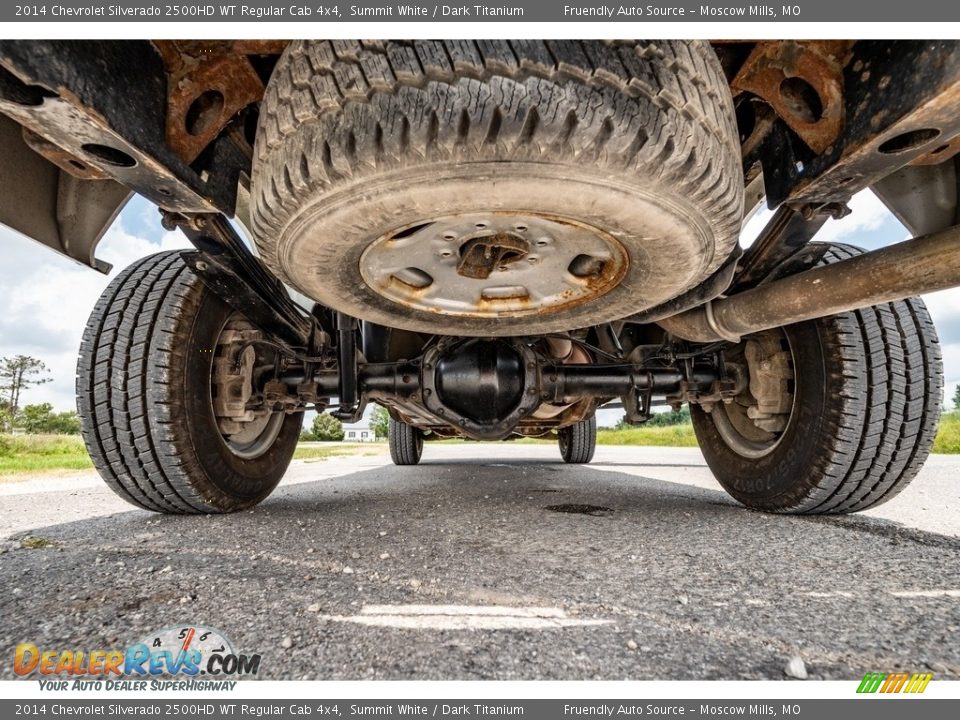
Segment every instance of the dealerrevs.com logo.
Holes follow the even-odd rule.
[[[122,649],[45,649],[31,643],[17,644],[14,656],[14,672],[20,676],[40,679],[42,689],[133,690],[157,689],[200,690],[232,689],[236,678],[255,676],[260,668],[261,654],[238,654],[228,639],[217,630],[197,625],[187,624],[164,629]]]

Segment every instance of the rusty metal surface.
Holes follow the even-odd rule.
[[[0,111],[23,125],[28,146],[77,179],[111,178],[166,208],[185,212],[234,211],[238,176],[249,169],[249,144],[238,142],[237,113],[259,100],[273,59],[288,45],[285,40],[168,40],[160,41],[0,41]],[[752,108],[754,121],[748,137],[742,139],[746,162],[755,176],[761,160],[769,203],[818,206],[842,200],[906,166],[937,165],[960,151],[960,41],[816,41],[714,42],[735,93]],[[108,163],[83,148],[92,145],[120,151],[131,163]],[[813,106],[806,85],[816,94]]]
[[[192,212],[211,212],[217,210],[211,201],[181,183],[164,163],[149,155],[118,134],[100,118],[77,107],[76,98],[60,98],[46,99],[42,106],[27,109],[0,101],[0,110],[39,136],[44,137],[70,155],[83,158],[86,163],[95,165],[122,184],[145,196],[160,207],[172,206],[186,208]],[[125,159],[106,162],[86,148],[107,148],[123,154],[113,157]]]
[[[90,163],[84,162],[75,155],[27,128],[23,128],[22,132],[24,141],[30,148],[44,157],[62,170],[79,179],[92,180],[100,180],[109,178],[109,175]]]
[[[0,98],[0,111],[33,132],[86,163],[94,165],[121,184],[165,208],[177,208],[187,212],[233,211],[235,188],[213,196],[208,189],[209,183],[168,149],[163,137],[165,86],[162,62],[155,49],[145,41],[18,41],[0,40],[0,63],[24,84],[44,89],[41,102],[33,104]]]
[[[903,242],[781,279],[657,322],[676,337],[698,342],[734,340],[751,333],[883,303],[895,301],[960,285],[960,226]]]
[[[600,297],[621,283],[630,269],[628,253],[616,238],[600,229],[570,218],[542,213],[493,211],[449,215],[420,221],[385,234],[364,248],[359,260],[360,275],[369,288],[400,306],[448,317],[500,318],[545,315],[575,307]]]
[[[819,153],[824,152],[837,138],[844,124],[845,112],[843,97],[844,88],[842,70],[845,57],[853,41],[773,41],[758,43],[736,75],[732,83],[733,95],[749,92],[765,100],[788,125],[810,148]]]
[[[167,75],[166,142],[185,162],[192,162],[217,137],[228,123],[243,109],[261,99],[264,91],[263,83],[247,58],[236,51],[237,43],[225,42],[172,41],[153,42],[164,61]]]
[[[209,40],[193,39],[185,40],[181,39],[172,41],[155,41],[156,44],[169,42],[175,44],[181,51],[194,56],[206,54],[224,55],[228,54],[243,55],[280,55],[289,43],[287,40],[249,39],[227,40]]]
[[[928,153],[913,160],[910,165],[937,165],[946,161],[960,153],[960,134],[950,139],[943,139],[943,142]]]
[[[844,70],[845,86],[846,121],[842,134],[829,150],[813,158],[799,157],[784,144],[764,148],[769,160],[763,165],[773,202],[789,201],[816,205],[844,199],[919,158],[927,156],[960,133],[960,41],[861,41],[852,49],[853,59]],[[767,172],[768,162],[781,165],[782,172]]]
[[[478,279],[487,279],[497,268],[522,260],[528,256],[530,251],[530,243],[516,233],[502,232],[467,240],[459,249],[460,259],[457,266],[457,273],[464,277]]]

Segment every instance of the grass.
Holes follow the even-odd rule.
[[[87,470],[93,467],[80,436],[42,435],[22,436],[0,435],[0,481],[15,479],[23,475],[56,471]],[[598,432],[598,445],[638,445],[668,447],[697,447],[691,424],[663,427],[638,427],[619,430],[604,429]],[[383,451],[383,444],[302,443],[295,449],[294,460],[325,460],[334,456],[378,454]],[[942,454],[960,454],[960,409],[942,415],[939,431],[932,452]],[[525,442],[556,442],[552,440],[530,439]]]
[[[85,470],[93,469],[93,465],[79,436],[61,435],[12,435],[0,434],[0,481],[16,479],[20,476],[58,471]],[[334,456],[374,452],[380,452],[381,448],[365,446],[358,444],[319,444],[299,444],[293,458],[309,460],[323,460]]]
[[[383,444],[371,444],[308,443],[310,444],[299,443],[295,451],[294,460],[325,460],[331,457],[358,454],[364,455],[377,454],[383,450]]]
[[[26,435],[20,436],[0,435],[0,477],[57,470],[85,470],[93,467],[82,440],[79,436],[59,435]]]
[[[632,427],[619,430],[607,429],[598,431],[598,445],[639,445],[665,447],[698,447],[691,423],[671,426],[657,427]]]
[[[943,454],[960,454],[960,410],[956,410],[942,415],[939,431],[933,446],[933,452]]]

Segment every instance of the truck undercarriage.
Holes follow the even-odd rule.
[[[745,505],[775,512],[849,512],[884,502],[906,485],[925,459],[937,425],[942,381],[936,335],[918,294],[960,285],[956,154],[960,149],[960,46],[955,42],[549,42],[2,41],[0,47],[0,222],[104,273],[95,245],[132,192],[158,205],[166,228],[181,228],[196,250],[150,257],[115,279],[91,317],[81,350],[78,395],[89,450],[106,482],[136,505],[167,513],[228,511],[250,506],[271,492],[291,457],[304,410],[313,409],[355,422],[370,401],[389,408],[394,462],[418,463],[425,436],[494,439],[557,433],[563,460],[582,464],[593,457],[597,408],[620,401],[629,423],[644,423],[657,405],[690,405],[703,452],[723,486]],[[843,217],[851,195],[870,187],[916,237],[871,253],[812,241],[827,219]],[[736,242],[742,223],[763,200],[776,211],[756,242],[743,252]],[[228,216],[250,230],[249,245]]]

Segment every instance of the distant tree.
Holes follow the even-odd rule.
[[[316,415],[312,425],[312,435],[314,440],[323,441],[342,441],[345,435],[342,424],[339,420],[326,413]]]
[[[43,384],[51,381],[46,365],[39,359],[24,355],[15,355],[17,356],[0,358],[0,393],[4,398],[11,413],[15,418],[19,410],[19,405],[22,392],[31,386]]]
[[[9,433],[12,429],[14,416],[7,400],[3,399],[0,399],[0,433]]]
[[[30,434],[39,434],[48,432],[47,428],[53,416],[53,406],[49,403],[43,403],[41,404],[27,405],[18,414],[16,420],[16,425],[25,431]]]
[[[686,424],[691,422],[689,405],[683,405],[680,410],[654,414],[646,424],[652,426],[672,426]]]
[[[960,385],[959,383],[955,390],[953,398],[953,405],[955,410],[960,410]]]
[[[389,425],[389,415],[386,409],[381,406],[377,406],[371,413],[370,422],[370,427],[374,432],[376,437],[380,439],[388,437]]]
[[[50,403],[26,405],[17,416],[16,424],[30,434],[80,434],[80,421],[75,411],[68,411],[56,413]]]
[[[645,426],[660,427],[680,425],[686,424],[691,422],[689,405],[685,405],[678,411],[673,411],[654,413],[646,423],[644,423]],[[619,420],[615,427],[616,430],[620,430],[634,427],[627,422],[625,417]]]

